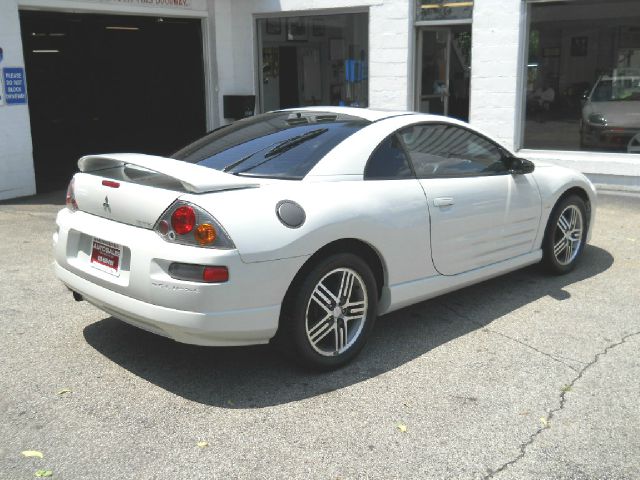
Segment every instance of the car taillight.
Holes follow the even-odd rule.
[[[193,204],[178,200],[165,211],[155,224],[154,229],[162,238],[169,242],[210,248],[231,249],[235,247],[229,236],[213,216],[203,209]]]
[[[195,212],[191,206],[181,206],[174,211],[171,217],[171,225],[177,234],[184,235],[192,231],[196,222],[196,217]]]
[[[204,282],[213,283],[221,283],[229,281],[229,273],[227,267],[221,266],[206,266],[203,271],[202,278]]]
[[[78,206],[77,202],[75,198],[74,183],[74,178],[72,178],[68,186],[65,203],[67,208],[72,211],[78,211]]]
[[[208,223],[204,223],[197,227],[194,234],[197,242],[201,245],[205,245],[213,243],[217,237],[217,233],[214,227]]]
[[[168,272],[171,277],[175,279],[197,282],[210,283],[226,283],[229,279],[229,272],[227,266],[211,266],[190,264],[178,263],[172,263],[169,267]]]

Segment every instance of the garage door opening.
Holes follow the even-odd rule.
[[[206,132],[206,120],[201,22],[195,19],[119,16],[31,11],[21,11],[20,17],[25,58],[37,191],[42,192],[63,188],[77,168],[76,163],[80,156],[93,153],[128,152],[167,155]]]

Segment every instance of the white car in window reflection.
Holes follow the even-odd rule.
[[[273,342],[302,363],[321,369],[333,369],[351,360],[365,344],[376,317],[429,298],[541,261],[555,274],[572,270],[582,253],[594,219],[596,197],[593,185],[579,172],[525,161],[463,122],[431,115],[333,107],[317,107],[273,112],[240,121],[211,133],[168,158],[134,154],[112,154],[83,157],[67,192],[67,207],[58,213],[54,242],[56,274],[78,300],[84,299],[113,316],[138,327],[186,343],[214,346],[233,346]]]
[[[640,71],[635,75],[623,75],[601,76],[585,99],[582,111],[582,116],[580,126],[580,140],[582,148],[600,148],[615,151],[626,151],[630,153],[640,153]]]

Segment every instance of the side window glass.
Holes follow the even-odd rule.
[[[418,178],[478,176],[507,173],[507,169],[502,158],[502,152],[498,146],[478,135],[466,129],[457,126],[442,124],[427,124],[412,126],[404,129],[400,132],[400,136],[409,154]]]
[[[365,169],[364,176],[365,180],[378,179],[402,179],[413,178],[413,174],[409,166],[409,162],[405,153],[397,136],[394,134],[383,141],[376,149],[371,156]]]

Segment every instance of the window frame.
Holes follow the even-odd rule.
[[[444,121],[424,121],[404,126],[394,132],[398,136],[402,146],[410,162],[410,167],[417,179],[459,178],[466,178],[505,175],[511,175],[507,161],[517,157],[496,142],[485,135],[471,128],[461,125]],[[501,161],[505,168],[505,172],[493,172],[466,174],[455,174],[445,175],[439,174],[424,176],[418,175],[411,155],[399,134],[402,130],[419,126],[428,126],[432,126],[443,125],[449,127],[456,127],[475,135],[493,145],[501,153]]]
[[[529,42],[532,19],[532,6],[537,5],[563,3],[580,5],[584,0],[522,0],[521,20],[522,24],[519,37],[519,43],[518,76],[516,90],[516,126],[514,130],[513,149],[516,155],[543,161],[549,161],[585,172],[593,172],[588,175],[623,176],[634,176],[628,172],[627,168],[637,166],[640,159],[640,153],[632,153],[608,150],[585,150],[577,149],[528,147],[524,145],[525,135],[527,92],[527,85],[529,50]],[[617,167],[612,170],[610,166],[613,161],[623,168]],[[607,0],[601,0],[605,5]],[[590,95],[594,85],[589,90]],[[603,171],[602,165],[607,166]]]

